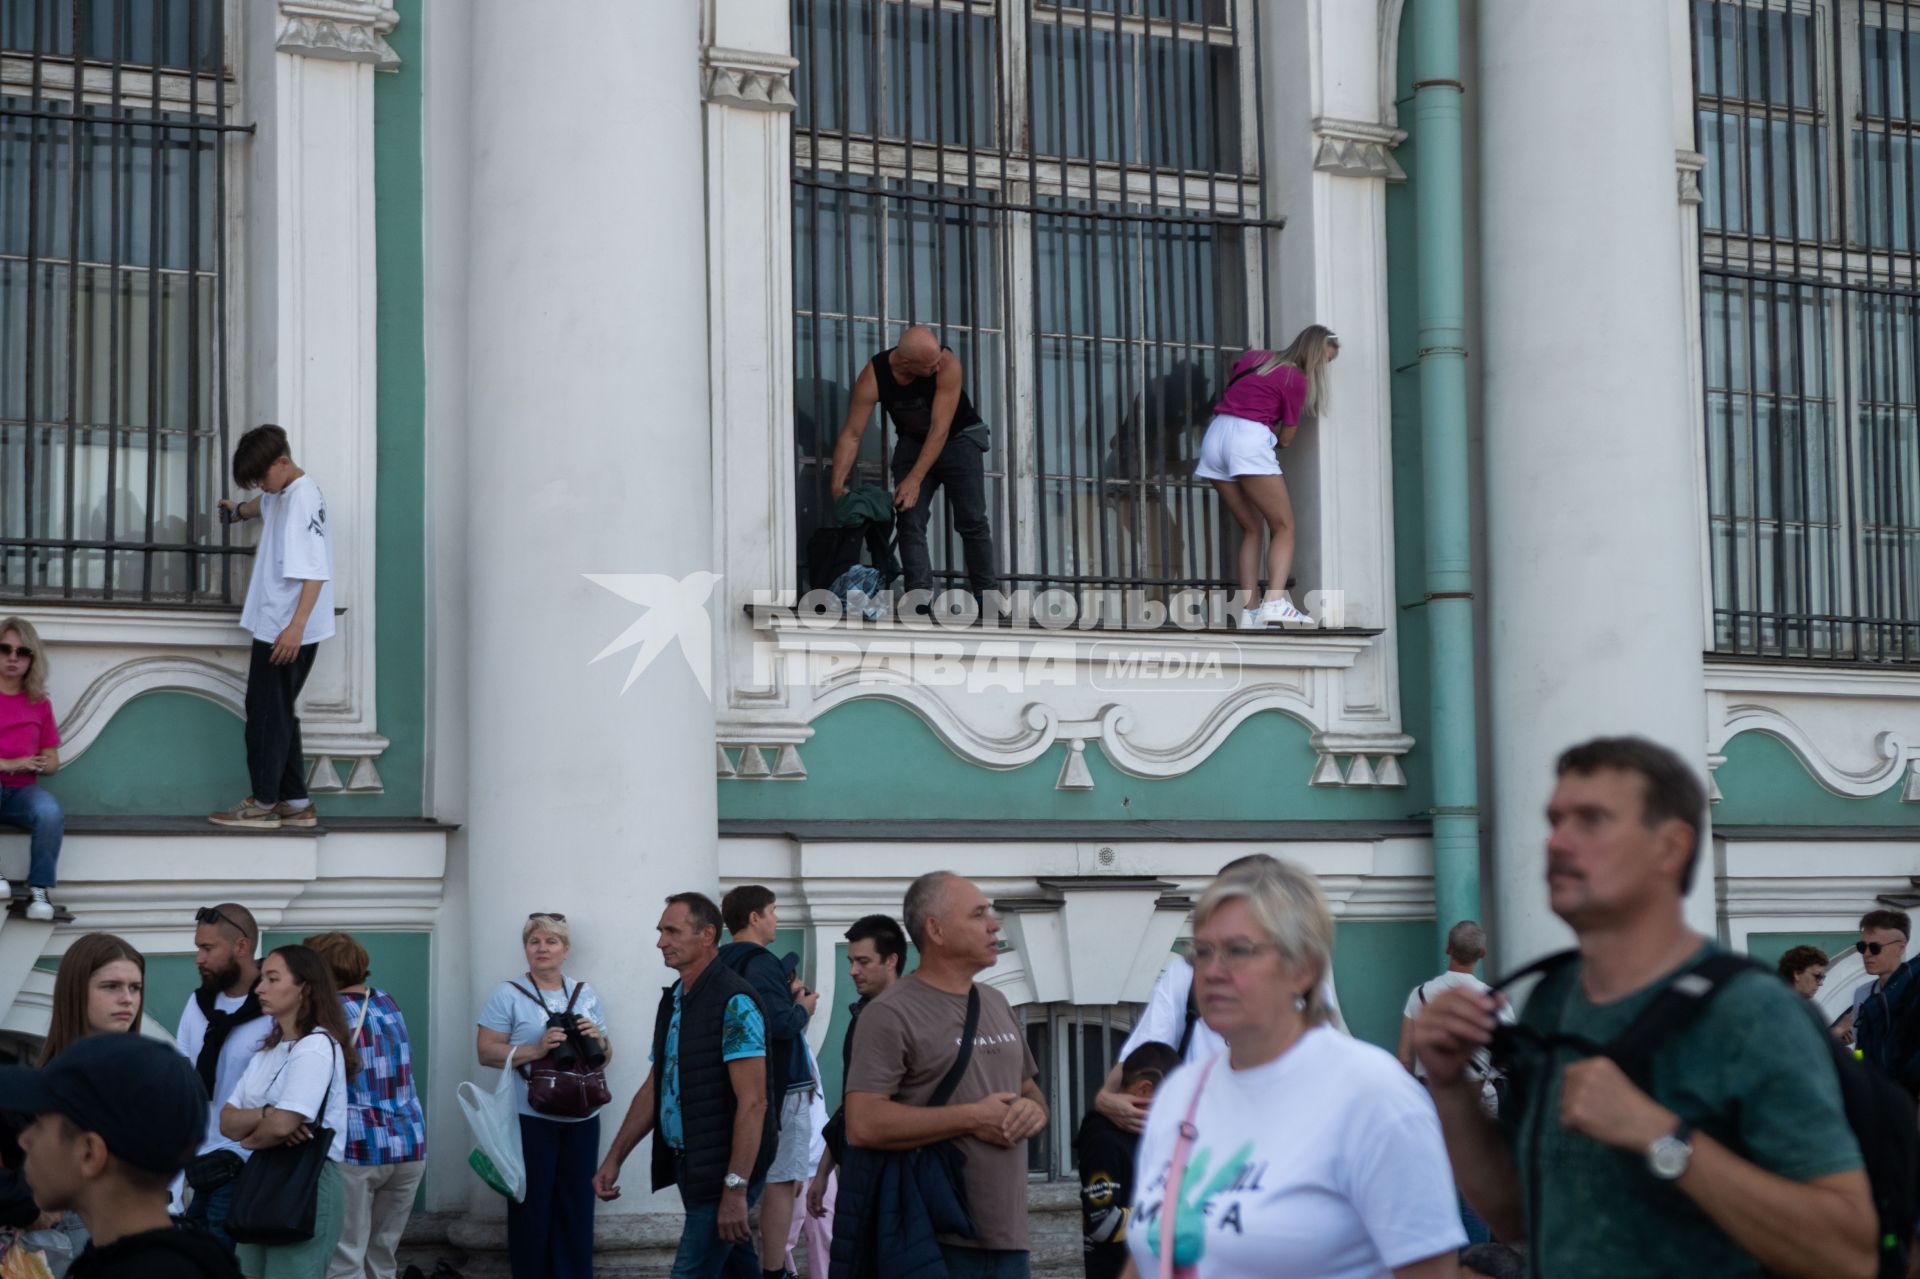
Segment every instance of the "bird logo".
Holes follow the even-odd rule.
[[[591,659],[590,665],[633,646],[639,646],[621,691],[625,693],[664,650],[676,643],[705,695],[711,700],[711,624],[706,605],[722,575],[698,570],[681,579],[662,574],[582,574],[589,581],[644,609],[642,616]]]

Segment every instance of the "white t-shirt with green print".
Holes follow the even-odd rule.
[[[1309,1031],[1275,1061],[1239,1072],[1218,1056],[1207,1076],[1194,1120],[1197,1134],[1182,1184],[1178,1260],[1193,1265],[1196,1279],[1387,1279],[1394,1268],[1457,1249],[1466,1242],[1438,1118],[1427,1094],[1388,1052],[1321,1026]],[[1127,1238],[1138,1271],[1158,1275],[1164,1192],[1177,1132],[1206,1063],[1197,1060],[1171,1074],[1156,1096],[1137,1154],[1135,1207]]]

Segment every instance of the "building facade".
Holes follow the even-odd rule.
[[[1436,928],[1477,910],[1507,968],[1566,939],[1544,907],[1542,809],[1556,752],[1596,733],[1645,732],[1692,758],[1713,782],[1711,865],[1689,906],[1699,927],[1764,958],[1804,940],[1837,949],[1861,912],[1920,873],[1920,279],[1910,132],[1920,108],[1920,15],[1891,0],[1622,0],[1602,7],[1482,0],[585,0],[541,7],[515,0],[20,0],[0,7],[0,610],[31,617],[49,645],[66,765],[50,783],[71,814],[59,895],[73,921],[0,925],[0,1030],[28,1039],[45,1029],[49,965],[79,932],[115,930],[150,954],[149,1016],[169,1026],[188,993],[193,908],[244,900],[276,941],[339,926],[360,935],[413,1025],[434,1150],[423,1226],[469,1248],[498,1245],[501,1209],[468,1173],[455,1084],[473,1075],[473,1018],[532,910],[562,910],[611,1017],[619,1091],[638,1086],[661,969],[649,930],[667,892],[768,883],[823,1010],[809,1034],[825,1050],[845,1026],[840,933],[931,868],[969,874],[1000,904],[1009,946],[991,977],[1022,1010],[1057,1120],[1031,1157],[1037,1183],[1071,1176],[1070,1128],[1213,869],[1243,852],[1272,851],[1312,867],[1339,911],[1336,979],[1354,1031],[1391,1044],[1406,989],[1437,964]],[[955,349],[983,418],[997,572],[1020,611],[996,627],[820,617],[805,561],[829,510],[830,459],[857,367],[917,320]],[[221,834],[198,819],[242,794],[243,595],[251,533],[218,524],[231,440],[256,421],[280,422],[333,508],[339,618],[304,702],[319,833]],[[1231,584],[1230,522],[1191,467],[1226,366],[1314,321],[1341,334],[1331,410],[1283,455],[1300,530],[1295,593],[1322,628],[1251,635],[1228,629],[1208,594]],[[601,1218],[609,1247],[656,1238],[669,1205],[631,1192]],[[891,431],[868,428],[855,478],[886,484]],[[943,497],[933,507],[940,584],[962,581]],[[25,839],[0,833],[0,870],[17,871]]]

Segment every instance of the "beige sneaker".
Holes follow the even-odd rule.
[[[278,829],[283,823],[275,809],[259,805],[251,795],[232,808],[209,814],[208,818],[214,824],[229,827],[260,829]]]
[[[284,801],[275,806],[273,812],[279,819],[282,827],[310,829],[317,826],[317,810],[311,802],[302,808],[296,808]]]

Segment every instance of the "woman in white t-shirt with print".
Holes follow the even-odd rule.
[[[1389,1053],[1330,1029],[1320,990],[1331,956],[1333,924],[1326,902],[1310,873],[1280,862],[1216,879],[1196,907],[1192,958],[1201,1016],[1231,1047],[1173,1073],[1158,1092],[1138,1150],[1135,1205],[1128,1241],[1136,1276],[1222,1279],[1454,1279],[1457,1249],[1465,1242],[1440,1125],[1429,1098]]]
[[[347,1077],[360,1069],[330,966],[314,951],[303,945],[288,945],[272,951],[262,964],[257,989],[262,1010],[275,1023],[220,1113],[220,1133],[251,1151],[302,1143],[327,1134],[328,1158],[318,1184],[314,1235],[306,1241],[286,1245],[237,1244],[241,1272],[249,1279],[324,1279],[342,1228],[342,1177],[348,1121]]]

